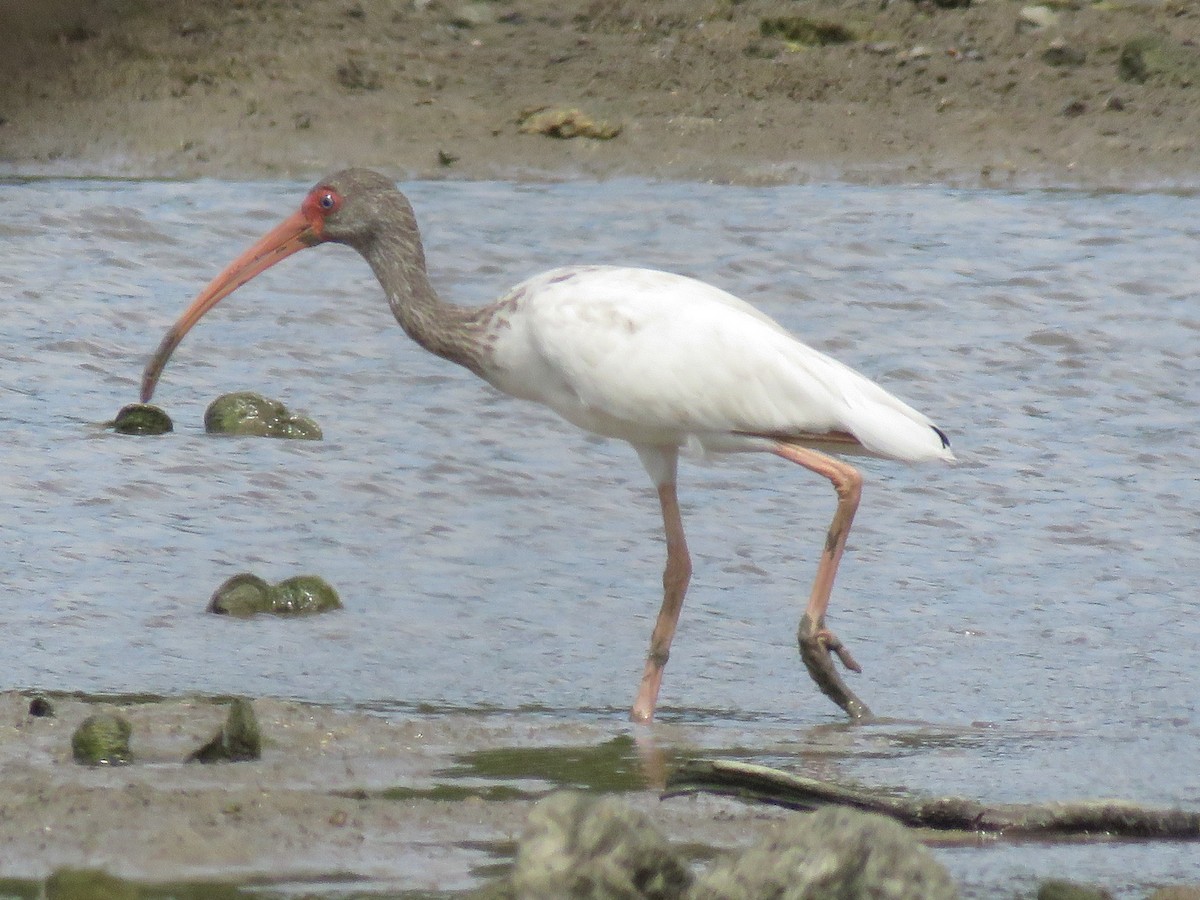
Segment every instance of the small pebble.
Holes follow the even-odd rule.
[[[1048,28],[1057,24],[1059,17],[1053,10],[1046,6],[1036,5],[1038,6],[1028,6],[1020,10],[1017,20],[1017,30],[1028,30]]]

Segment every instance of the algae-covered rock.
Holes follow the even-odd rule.
[[[159,407],[149,404],[136,403],[124,406],[117,414],[116,419],[106,424],[118,433],[130,435],[159,435],[173,431],[173,423],[167,413]]]
[[[129,763],[132,759],[129,743],[132,729],[127,720],[113,713],[102,713],[90,716],[81,723],[72,736],[72,746],[74,758],[78,763],[89,765],[119,765]]]
[[[231,704],[225,723],[212,739],[189,756],[188,762],[212,763],[222,761],[240,761],[255,760],[261,758],[261,732],[250,701],[236,697]]]
[[[285,616],[311,615],[343,608],[336,590],[323,579],[312,574],[290,577],[273,586],[252,573],[241,573],[226,580],[213,594],[207,608],[208,612],[244,618],[263,613]]]
[[[539,802],[531,812],[517,853],[510,884],[511,895],[522,898],[679,898],[685,894],[693,878],[684,860],[646,817],[612,798],[597,798],[570,792],[558,792]]]
[[[274,604],[273,613],[281,615],[301,615],[314,614],[341,609],[342,604],[336,591],[323,579],[318,576],[308,575],[300,575],[283,580],[275,586]]]
[[[59,869],[52,873],[45,881],[45,900],[139,900],[143,895],[140,886],[100,870],[82,869]]]
[[[313,440],[320,440],[323,436],[320,428],[312,419],[292,414],[283,404],[253,392],[235,392],[220,396],[211,403],[206,410],[204,418],[205,428],[208,433]]]
[[[812,814],[798,814],[784,823],[778,831],[729,860],[718,864],[699,878],[688,900],[721,900],[768,897],[792,900],[825,897],[869,897],[878,900],[954,900],[959,894],[946,869],[902,825],[886,817],[842,807],[826,807]]]
[[[273,611],[273,587],[263,579],[251,573],[240,573],[228,579],[217,588],[210,600],[207,611],[211,613],[243,617]]]

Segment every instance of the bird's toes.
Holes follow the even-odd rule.
[[[802,644],[807,643],[817,646],[829,653],[835,654],[844,666],[849,670],[860,674],[862,669],[848,649],[836,635],[825,625],[823,617],[814,621],[806,612],[801,622],[798,636]]]
[[[834,633],[825,627],[818,631],[816,638],[828,651],[836,655],[843,665],[848,669],[857,673],[861,673],[862,669],[848,649]]]

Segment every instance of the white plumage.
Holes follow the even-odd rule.
[[[601,266],[555,268],[515,286],[499,302],[512,308],[494,346],[494,367],[483,372],[487,380],[506,393],[545,404],[582,429],[637,444],[682,446],[694,441],[710,453],[765,449],[764,438],[787,438],[911,462],[954,458],[929,419],[850,368],[804,344],[763,313],[733,295],[692,278],[649,269]],[[861,448],[843,440],[821,440],[829,434],[854,436]]]

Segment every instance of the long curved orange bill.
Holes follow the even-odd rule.
[[[164,336],[155,354],[144,369],[141,386],[141,402],[147,403],[152,397],[161,374],[173,352],[186,334],[203,316],[223,299],[264,271],[292,254],[321,242],[321,235],[302,209],[291,216],[264,236],[234,261],[205,287]]]

